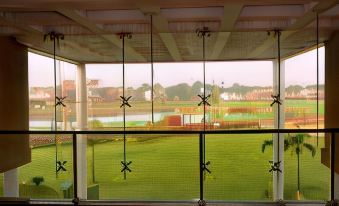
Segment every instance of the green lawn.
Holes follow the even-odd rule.
[[[123,158],[123,141],[118,137],[106,136],[111,140],[95,145],[95,178],[100,187],[100,199],[148,200],[190,200],[199,198],[199,163],[198,136],[166,136],[158,137],[149,135],[148,138],[137,138],[129,136],[127,143],[127,160],[132,162],[130,167],[132,172],[127,174],[127,180],[124,180],[120,162]],[[209,169],[213,173],[205,175],[205,198],[209,200],[270,200],[272,196],[272,185],[268,162],[272,157],[272,148],[267,148],[266,153],[261,153],[261,145],[264,139],[270,139],[271,135],[207,135],[206,140],[206,161],[210,161]],[[68,161],[66,164],[67,172],[60,172],[56,178],[55,169],[55,146],[47,146],[32,149],[32,163],[20,168],[20,183],[25,182],[26,187],[21,185],[20,190],[21,196],[31,196],[37,198],[63,198],[60,186],[63,182],[72,181],[72,160],[71,145],[64,144],[57,155]],[[319,148],[314,158],[305,150],[301,157],[301,191],[305,199],[327,200],[329,193],[329,169],[320,163],[320,150],[323,141],[321,137]],[[296,185],[296,155],[291,156],[291,151],[286,151],[285,156],[285,199],[295,199]],[[87,154],[88,164],[88,185],[92,184],[93,175],[92,170],[92,147],[88,146]],[[35,176],[43,176],[45,180],[42,186],[32,186],[31,179]],[[0,189],[1,194],[2,183]]]

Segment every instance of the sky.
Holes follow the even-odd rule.
[[[206,83],[215,84],[226,87],[232,86],[235,83],[248,86],[272,86],[273,82],[273,65],[271,61],[233,61],[229,62],[206,62]],[[154,82],[159,83],[165,87],[171,86],[181,83],[187,83],[191,85],[196,81],[203,81],[203,66],[202,62],[187,62],[183,63],[154,63]],[[312,84],[316,84],[316,50],[310,51],[292,58],[285,60],[285,82],[286,86],[298,84],[304,86]],[[28,58],[29,68],[29,81],[30,87],[43,86],[41,87],[53,86],[54,82],[53,73],[53,59],[35,54],[29,52]],[[122,64],[86,64],[87,79],[100,79],[100,86],[111,86],[115,87],[122,86]],[[125,80],[126,87],[138,87],[145,83],[151,84],[151,68],[150,64],[125,64]],[[62,79],[76,79],[76,66],[70,63],[62,62],[60,64],[62,69],[57,75],[62,77]],[[324,47],[319,48],[319,58],[320,84],[324,84]]]

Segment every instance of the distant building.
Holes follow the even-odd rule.
[[[233,92],[227,93],[229,92],[225,92],[220,95],[220,96],[222,100],[226,101],[237,100],[235,101],[243,100],[243,96],[241,94]]]
[[[272,88],[263,88],[261,89],[256,89],[252,91],[245,94],[244,99],[245,100],[269,100],[273,99],[271,97],[273,91]]]

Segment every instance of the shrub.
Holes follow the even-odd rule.
[[[43,181],[44,183],[44,178],[41,176],[37,176],[32,178],[32,182],[36,184],[36,186],[39,186]]]

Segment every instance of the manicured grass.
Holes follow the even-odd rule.
[[[150,135],[146,137],[136,136],[127,136],[127,161],[132,161],[130,167],[133,172],[126,174],[128,179],[124,180],[120,162],[123,158],[123,142],[121,137],[106,136],[108,140],[101,143],[95,144],[95,178],[100,187],[100,199],[148,200],[190,200],[199,198],[199,140],[197,136],[160,136]],[[209,200],[272,200],[272,187],[271,174],[267,171],[270,169],[268,161],[272,159],[272,148],[268,147],[264,153],[261,152],[261,146],[264,139],[271,139],[271,135],[206,135],[206,161],[212,162],[208,167],[212,174],[205,174],[205,198]],[[61,149],[63,158],[68,161],[66,165],[67,172],[61,172],[57,179],[55,173],[55,146],[40,147],[32,149],[32,163],[20,168],[20,183],[25,182],[29,184],[33,176],[43,176],[45,181],[42,185],[52,188],[58,193],[57,198],[63,198],[60,184],[65,181],[72,181],[72,156],[70,144],[64,144],[58,153],[61,159]],[[323,138],[320,138],[320,146],[314,159],[309,152],[304,150],[301,156],[301,191],[305,199],[327,200],[329,193],[329,169],[320,163],[320,149],[323,144]],[[291,156],[291,151],[285,151],[285,199],[295,199],[297,178],[296,173],[296,155]],[[88,185],[92,184],[93,175],[92,170],[92,146],[88,146],[87,154],[88,166]],[[40,186],[31,186],[28,193],[37,197],[40,192],[33,190]],[[51,193],[41,195],[41,198],[56,198],[56,195]],[[315,146],[315,136],[309,141]]]
[[[52,192],[47,192],[43,194],[43,198],[63,198],[62,192],[60,187],[62,183],[67,182],[72,182],[72,147],[69,143],[58,147],[58,158],[61,160],[67,161],[66,166],[67,172],[59,172],[57,177],[55,170],[56,166],[55,161],[55,145],[52,145],[34,148],[32,150],[32,161],[31,163],[21,167],[19,171],[19,184],[25,183],[27,185],[32,185],[35,187],[27,187],[23,190],[20,190],[25,193],[19,195],[25,196],[25,194],[30,194],[39,197],[39,194],[34,194],[34,191],[40,191],[32,182],[32,178],[36,176],[41,176],[44,178],[44,182],[40,185],[52,188],[58,193],[56,194]]]

